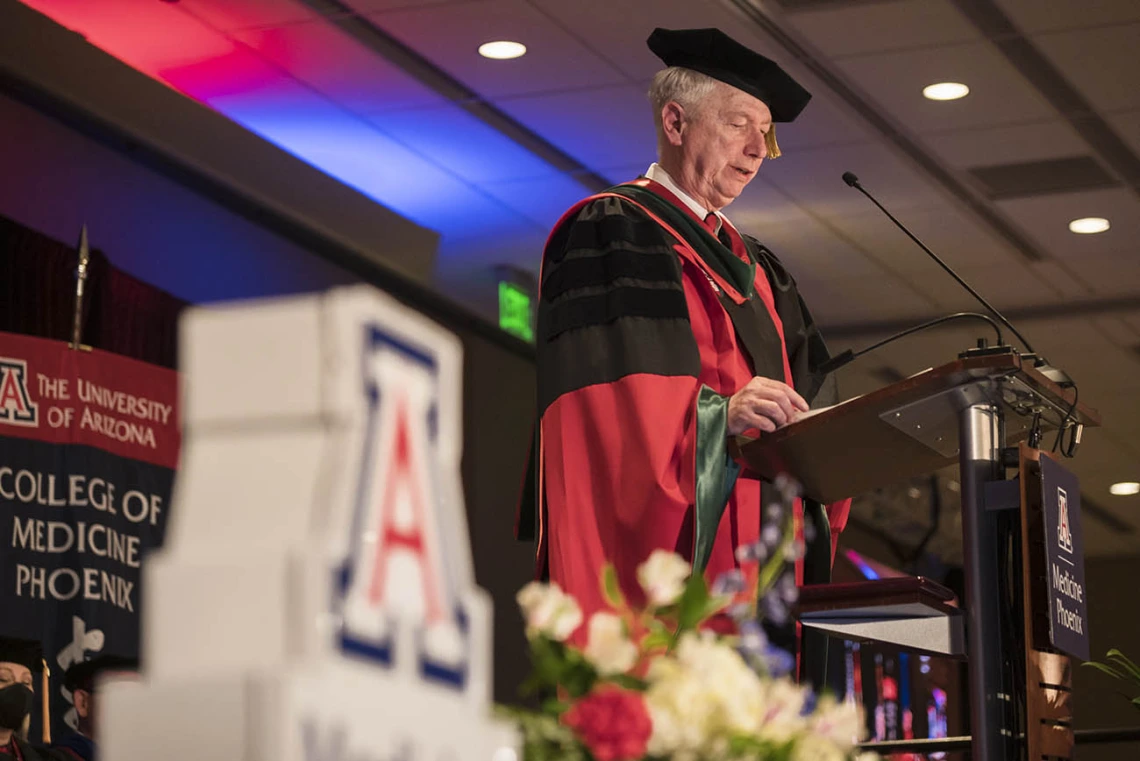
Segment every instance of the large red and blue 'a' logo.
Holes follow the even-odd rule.
[[[463,606],[447,538],[447,528],[441,524],[441,502],[451,493],[442,486],[457,474],[445,472],[438,455],[439,364],[433,352],[373,325],[366,327],[362,367],[363,389],[367,399],[367,420],[352,522],[350,551],[340,574],[335,606],[341,622],[340,645],[345,652],[391,666],[406,658],[415,658],[420,676],[462,689],[466,681],[469,656],[468,617]]]
[[[0,357],[0,424],[4,424],[33,427],[38,426],[38,404],[30,399],[27,386],[27,363],[23,360]]]

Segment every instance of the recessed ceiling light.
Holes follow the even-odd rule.
[[[1109,490],[1111,494],[1118,496],[1125,496],[1134,495],[1140,493],[1140,483],[1136,482],[1120,482],[1111,485]]]
[[[527,50],[526,46],[520,43],[512,41],[495,41],[482,44],[478,50],[479,54],[487,58],[499,60],[504,60],[518,58],[525,54]]]
[[[966,96],[969,92],[969,88],[965,84],[950,82],[931,84],[923,89],[923,95],[927,98],[932,100],[943,101],[959,99]]]
[[[1094,217],[1089,217],[1072,220],[1069,224],[1069,228],[1071,232],[1081,234],[1092,234],[1104,232],[1110,228],[1110,224],[1108,220],[1104,218]]]

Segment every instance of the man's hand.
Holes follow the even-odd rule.
[[[748,384],[731,396],[728,406],[727,427],[729,435],[738,435],[748,430],[757,429],[766,432],[773,432],[779,427],[795,420],[799,412],[809,411],[809,405],[795,390],[782,382],[767,378],[754,377]]]

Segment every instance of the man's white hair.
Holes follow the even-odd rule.
[[[672,101],[681,105],[690,119],[696,119],[700,117],[704,100],[715,91],[719,84],[718,80],[695,70],[673,66],[657,72],[652,81],[648,92],[648,96],[652,106],[657,138],[659,157],[665,142],[662,114],[665,105]],[[768,158],[776,158],[781,154],[775,138],[775,125],[773,124],[765,137],[768,150]]]
[[[659,142],[662,138],[662,110],[667,103],[674,101],[681,105],[692,119],[699,115],[701,103],[717,87],[717,80],[709,76],[691,69],[673,66],[657,72],[652,81],[648,94],[653,110],[653,114]]]

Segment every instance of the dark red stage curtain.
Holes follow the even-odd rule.
[[[24,334],[69,341],[72,331],[77,261],[76,244],[59,242],[0,215],[0,331]],[[82,344],[174,369],[177,356],[177,320],[186,303],[113,267],[103,252],[91,250],[84,298]]]

